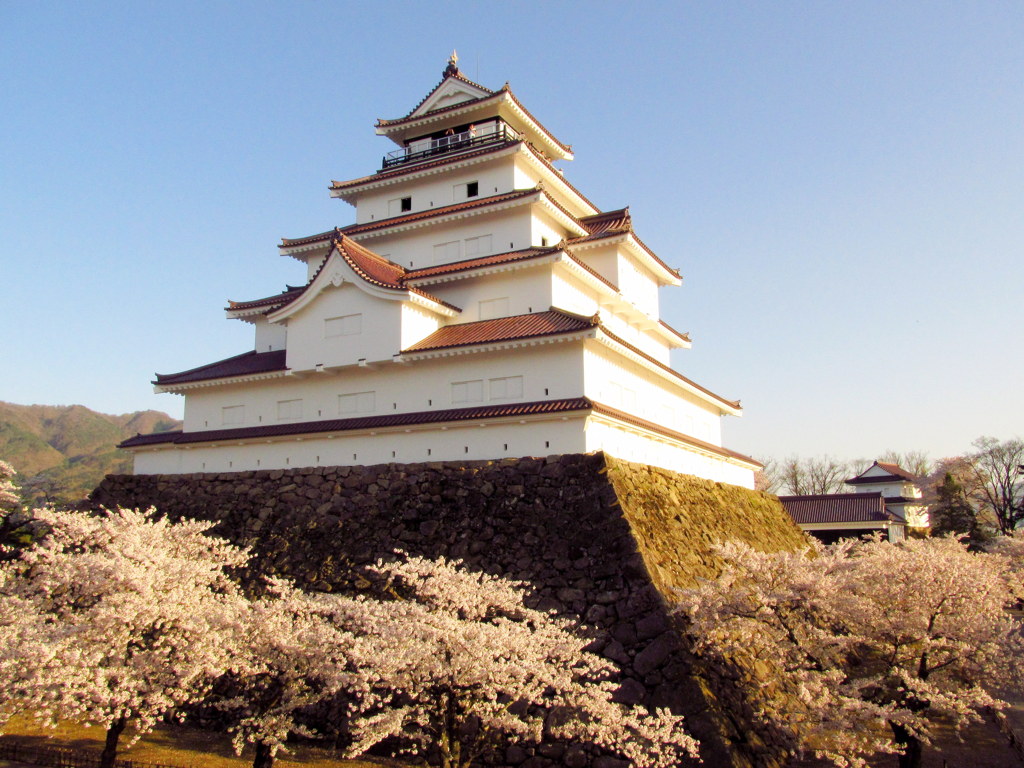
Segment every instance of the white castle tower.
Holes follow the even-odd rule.
[[[690,347],[690,339],[659,318],[659,287],[680,286],[680,276],[634,234],[629,210],[599,211],[554,165],[572,159],[571,149],[545,129],[506,86],[494,92],[462,76],[453,55],[439,84],[405,117],[378,121],[376,131],[397,145],[374,174],[332,184],[330,195],[355,206],[355,223],[319,234],[281,241],[280,252],[307,265],[306,284],[263,299],[229,302],[227,316],[255,326],[255,348],[240,355],[176,374],[157,375],[156,390],[185,396],[184,430],[134,437],[121,445],[134,453],[136,474],[222,472],[293,467],[484,459],[603,451],[617,457],[751,488],[758,462],[721,447],[721,417],[741,415],[740,403],[715,394],[669,367],[670,349]]]

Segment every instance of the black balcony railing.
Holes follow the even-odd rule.
[[[395,166],[427,159],[446,154],[483,146],[520,140],[518,133],[507,125],[502,124],[490,132],[477,134],[473,131],[467,131],[430,140],[429,146],[413,151],[412,147],[407,147],[393,151],[384,156],[382,168],[387,169]]]

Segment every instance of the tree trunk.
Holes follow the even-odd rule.
[[[122,716],[113,722],[107,729],[104,748],[101,754],[100,763],[100,768],[114,768],[116,757],[118,741],[121,734],[126,726],[127,718]]]
[[[922,762],[922,746],[921,741],[902,725],[897,723],[890,723],[896,745],[903,750],[903,754],[899,755],[899,768],[921,768]]]
[[[255,752],[253,768],[272,768],[275,758],[270,746],[262,741],[257,741],[255,747]]]

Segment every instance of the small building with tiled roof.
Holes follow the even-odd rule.
[[[722,446],[721,419],[742,414],[739,401],[716,394],[670,366],[670,350],[689,348],[691,337],[660,320],[659,289],[680,286],[680,274],[637,237],[629,208],[602,211],[570,183],[556,163],[572,160],[572,151],[522,105],[507,85],[493,91],[461,75],[453,56],[439,82],[406,116],[377,121],[376,132],[396,144],[375,173],[330,184],[330,195],[355,207],[354,221],[314,234],[281,240],[280,253],[304,264],[304,282],[258,298],[228,302],[227,317],[253,325],[255,348],[230,358],[155,378],[156,390],[185,396],[184,428],[179,432],[139,436],[122,444],[135,455],[136,473],[182,473],[439,460],[481,459],[603,451],[618,457],[752,488],[756,461]]]
[[[881,493],[868,493],[849,493],[783,496],[778,497],[781,503],[800,528],[827,544],[834,543],[842,538],[853,538],[881,531],[891,541],[903,540],[905,533],[905,521],[888,511]]]
[[[869,468],[855,477],[848,479],[844,482],[860,493],[879,493],[884,497],[887,509],[905,520],[910,530],[926,530],[930,524],[927,506],[922,500],[923,495],[920,486],[921,478],[893,463],[875,461]]]

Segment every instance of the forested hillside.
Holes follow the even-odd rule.
[[[116,449],[118,443],[135,434],[179,429],[181,423],[163,412],[145,411],[119,415],[102,414],[79,405],[64,406],[22,405],[0,402],[0,458],[11,464],[19,472],[19,480],[27,496],[34,500],[73,501],[86,496],[107,473],[131,473],[131,457],[127,452]]]

